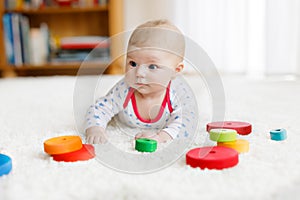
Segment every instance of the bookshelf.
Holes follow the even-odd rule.
[[[48,62],[44,64],[33,65],[29,64],[24,64],[17,66],[11,65],[7,60],[5,50],[4,31],[4,27],[2,18],[5,13],[18,13],[28,17],[30,26],[30,28],[34,28],[39,27],[41,23],[46,23],[51,33],[51,35],[60,38],[64,37],[90,35],[97,36],[106,36],[108,37],[123,31],[123,0],[109,0],[108,5],[98,5],[86,7],[45,7],[37,9],[25,8],[27,9],[5,9],[4,1],[1,1],[0,6],[0,14],[1,18],[0,23],[0,70],[2,77],[21,76],[32,76],[55,75],[76,75],[78,70],[81,66],[81,62]],[[124,44],[112,40],[110,43],[110,58],[115,61],[111,64],[109,61],[84,63],[84,69],[81,69],[82,74],[98,74],[105,71],[105,73],[112,74],[116,74],[123,73],[122,61],[121,57],[117,59],[119,49],[122,49]]]

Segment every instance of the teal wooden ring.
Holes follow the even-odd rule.
[[[0,176],[4,175],[9,174],[12,168],[12,161],[10,157],[6,155],[2,154],[0,154]]]
[[[154,152],[157,148],[157,141],[152,139],[144,138],[138,138],[140,139],[136,139],[135,145],[135,149],[140,152]]]
[[[287,133],[285,129],[273,129],[275,130],[271,130],[270,133],[271,139],[277,141],[281,141],[287,139]]]
[[[209,133],[210,133],[210,138],[212,141],[221,142],[226,142],[235,141],[237,137],[237,131],[232,129],[211,129]]]

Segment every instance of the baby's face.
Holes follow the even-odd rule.
[[[136,49],[127,53],[126,64],[126,72],[125,79],[129,86],[136,89],[139,92],[143,94],[148,94],[160,91],[165,90],[167,86],[171,79],[175,77],[178,70],[179,61],[177,56],[165,51],[153,49]]]

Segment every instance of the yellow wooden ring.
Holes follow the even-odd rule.
[[[44,151],[49,154],[52,155],[67,153],[71,152],[76,151],[82,148],[82,142],[80,137],[78,136],[59,136],[61,137],[57,137],[51,138],[49,139],[44,142]]]
[[[239,139],[235,140],[237,141],[225,142],[218,142],[217,145],[218,146],[228,147],[234,149],[240,153],[248,152],[249,150],[249,143],[247,140]]]

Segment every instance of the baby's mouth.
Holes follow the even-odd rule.
[[[144,86],[148,84],[143,83],[135,83],[135,85],[140,86]]]

